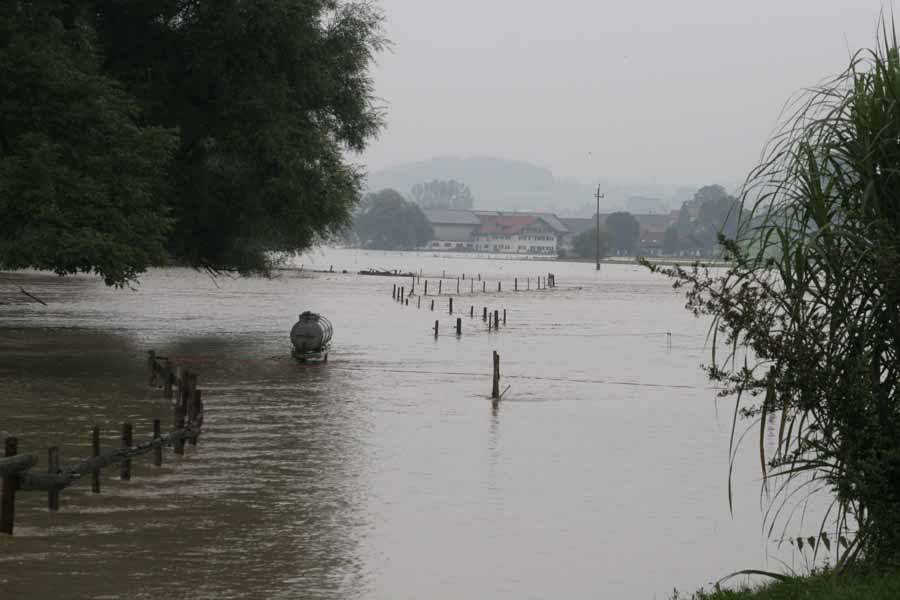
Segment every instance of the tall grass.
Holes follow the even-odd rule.
[[[862,555],[880,562],[897,563],[900,552],[900,409],[897,396],[900,379],[900,54],[893,24],[882,23],[876,48],[857,52],[843,73],[797,98],[782,129],[772,139],[761,163],[748,177],[742,193],[742,220],[735,240],[719,239],[735,265],[717,277],[700,268],[653,268],[676,278],[676,286],[687,288],[689,310],[712,316],[713,357],[707,375],[722,385],[722,393],[736,398],[731,458],[747,419],[758,428],[759,459],[768,506],[768,533],[785,538],[793,513],[817,492],[831,493],[832,503],[811,540],[816,551],[823,547],[837,551],[839,568]],[[777,430],[777,446],[767,452],[765,429],[773,420]]]

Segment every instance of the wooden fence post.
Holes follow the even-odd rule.
[[[514,291],[518,292],[518,287],[517,278],[514,278]]]
[[[439,326],[439,322],[437,319],[435,322],[434,329],[434,334],[436,340],[438,338]]]
[[[185,428],[185,399],[187,395],[188,379],[188,372],[179,370],[178,392],[174,408],[174,428],[177,432]],[[175,442],[174,449],[175,454],[180,455],[184,455],[184,441],[180,439]]]
[[[470,278],[470,294],[473,293],[474,293],[474,280],[471,280]]]
[[[503,324],[506,325],[506,321],[507,311],[506,309],[503,309]]]
[[[149,387],[157,387],[158,381],[156,366],[156,354],[154,350],[150,350],[146,352],[148,356],[149,380]]]
[[[470,318],[473,318],[474,316],[474,305],[470,305]]]
[[[392,299],[396,300],[396,291],[397,285],[395,284],[393,284],[392,297]]]
[[[428,294],[428,281],[426,280],[424,284],[424,295],[427,296]]]
[[[497,283],[497,291],[499,292],[503,291],[501,289],[501,283],[499,280]]]
[[[153,440],[158,440],[161,436],[161,424],[160,419],[153,419]],[[158,467],[162,465],[162,457],[163,455],[161,446],[157,446],[159,447],[154,448],[154,465]]]
[[[453,313],[453,300],[452,296],[449,300],[449,314],[452,315]]]
[[[499,329],[499,311],[495,309],[493,317],[494,321],[494,329],[497,330]]]
[[[442,280],[439,280],[439,286],[438,295],[441,295],[442,293]]]
[[[96,458],[100,455],[100,430],[99,426],[94,426],[92,430],[92,456]],[[101,472],[99,468],[92,470],[92,493],[98,494],[101,492],[100,475]]]
[[[192,428],[201,420],[202,410],[202,390],[198,389],[193,389],[192,406],[192,414],[190,422],[189,420],[189,424]],[[190,439],[191,446],[196,446],[197,444],[199,433],[199,428]]]
[[[483,307],[483,321],[487,321],[488,315],[487,307]]]
[[[461,322],[462,322],[461,318],[457,318],[456,329],[456,334],[457,336],[461,336]]]
[[[58,475],[60,462],[59,455],[59,448],[54,446],[48,449],[48,467],[47,471],[50,476]],[[48,509],[51,511],[59,511],[59,490],[50,490],[48,493]]]
[[[493,367],[492,388],[491,399],[499,399],[500,397],[499,387],[500,377],[500,357],[497,351],[493,351]]]
[[[418,296],[418,300],[417,307],[419,310],[421,307],[421,296]]]
[[[459,294],[460,292],[460,280],[461,279],[457,278],[457,286],[456,293]]]
[[[131,423],[126,422],[122,424],[121,448],[125,449],[130,448],[132,444],[132,434],[133,432]],[[126,459],[121,462],[120,469],[120,479],[124,481],[129,481],[131,478],[131,459]]]
[[[170,367],[166,372],[164,386],[163,395],[165,399],[171,400],[173,396],[173,385],[175,378],[175,376]]]
[[[434,308],[434,299],[431,300],[430,310],[433,312]]]
[[[482,282],[483,284],[483,293],[486,293],[486,280]]]
[[[3,477],[3,481],[2,496],[0,496],[0,533],[13,535],[14,523],[15,495],[17,484],[17,477],[15,473],[12,473]],[[17,455],[18,439],[14,437],[8,437],[5,441],[4,456],[8,457]]]

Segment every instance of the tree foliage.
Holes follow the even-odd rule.
[[[354,232],[362,245],[369,248],[391,250],[404,250],[420,248],[428,244],[433,239],[433,228],[418,205],[407,201],[394,189],[386,189],[376,193],[367,195],[358,213],[354,219]]]
[[[591,228],[582,232],[575,237],[573,241],[573,249],[575,254],[581,258],[596,258],[597,252],[597,232],[596,228]],[[608,254],[609,248],[609,236],[605,227],[601,227],[600,232],[600,260]]]
[[[606,219],[606,228],[609,234],[610,240],[610,247],[618,254],[631,254],[635,252],[640,242],[640,226],[638,221],[631,213],[625,212],[616,212],[609,215]]]
[[[345,152],[362,150],[382,122],[367,72],[374,55],[383,45],[380,14],[370,3],[329,0],[140,0],[125,2],[110,0],[27,0],[3,4],[0,67],[3,73],[2,128],[5,161],[10,154],[28,162],[35,173],[55,173],[57,184],[36,186],[19,176],[19,184],[0,187],[5,220],[24,226],[39,217],[6,211],[24,191],[34,196],[33,213],[54,214],[59,203],[85,207],[81,229],[69,236],[65,245],[47,245],[57,228],[74,226],[70,215],[41,218],[28,253],[10,254],[16,242],[4,244],[0,260],[5,267],[26,265],[66,272],[98,269],[112,283],[125,283],[147,266],[161,262],[161,244],[173,259],[206,268],[266,271],[274,253],[297,252],[347,225],[361,188],[361,170],[345,161]],[[69,184],[62,181],[63,167],[84,177],[82,193]],[[107,242],[109,228],[120,227],[119,239],[143,240],[136,244]],[[5,174],[21,172],[20,164],[7,163]],[[121,261],[128,268],[110,269],[106,261]],[[53,119],[33,120],[34,115],[55,115]]]
[[[416,204],[424,209],[471,209],[474,205],[474,200],[470,189],[464,184],[455,180],[433,180],[433,181],[413,186],[411,190],[411,195]]]
[[[722,240],[735,265],[722,275],[702,270],[662,269],[688,289],[688,308],[713,317],[714,348],[728,348],[727,354],[715,353],[707,374],[722,387],[722,394],[735,396],[735,437],[740,416],[758,427],[760,466],[772,503],[770,522],[774,528],[778,515],[801,514],[785,507],[785,502],[821,490],[833,493],[832,511],[815,534],[817,548],[827,527],[840,543],[841,565],[858,556],[894,564],[900,560],[900,263],[900,59],[896,37],[886,31],[877,49],[857,53],[846,72],[800,99],[781,133],[773,139],[764,161],[750,176],[741,199],[749,209],[732,240]],[[766,431],[771,425],[777,433],[775,447],[766,446]]]
[[[109,283],[120,285],[132,279],[149,264],[159,264],[165,258],[165,235],[171,224],[170,213],[163,201],[166,193],[166,169],[176,147],[176,133],[170,129],[140,124],[138,106],[116,81],[100,73],[96,35],[60,3],[46,2],[4,3],[0,11],[0,225],[0,267],[10,269],[31,267],[66,274],[95,271]]]

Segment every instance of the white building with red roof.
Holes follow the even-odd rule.
[[[534,214],[484,213],[479,211],[478,216],[482,223],[475,233],[475,250],[482,252],[494,252],[524,254],[542,254],[557,255],[559,236],[564,232],[558,231],[551,221],[543,216]]]

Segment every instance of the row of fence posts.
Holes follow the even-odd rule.
[[[399,286],[394,283],[392,298],[402,303],[408,304],[408,296],[415,295],[415,284],[422,284],[420,275],[412,278],[412,284],[407,294],[406,286]],[[538,290],[545,289],[555,288],[555,275],[550,273],[545,277],[538,277],[536,281]],[[456,295],[461,295],[461,281],[465,281],[465,274],[463,274],[462,279],[456,277]],[[429,296],[429,281],[426,279],[424,283],[422,296]],[[443,279],[438,279],[437,296],[443,295]],[[513,288],[515,292],[519,292],[519,278],[514,278],[513,283]],[[482,293],[487,293],[487,280],[481,280],[479,274],[479,280],[482,284]],[[475,294],[475,279],[470,279],[470,294]],[[526,287],[523,291],[531,291],[531,279],[529,276],[526,280]],[[502,282],[497,280],[497,292],[502,292]]]
[[[498,330],[501,323],[500,310],[494,310],[492,314],[487,307],[483,307],[482,319],[487,323],[489,332]],[[409,306],[409,297],[406,292],[405,286],[399,286],[394,283],[392,293],[392,298],[396,301],[405,306]],[[454,297],[448,297],[448,314],[454,315]],[[457,317],[456,326],[456,336],[462,336],[462,319]],[[507,325],[507,309],[502,309],[502,325]],[[433,329],[436,338],[439,334],[439,321],[435,320],[435,325]],[[475,318],[474,305],[470,305],[470,309],[469,314],[470,318]],[[435,304],[433,297],[430,301],[430,311],[434,312]],[[417,307],[421,310],[421,296],[418,296]]]
[[[0,474],[2,478],[2,491],[0,495],[0,533],[12,535],[14,527],[16,491],[46,491],[48,495],[48,510],[58,512],[60,491],[78,482],[84,475],[91,474],[91,489],[94,494],[101,493],[101,469],[119,463],[119,478],[125,482],[131,479],[131,458],[153,451],[153,464],[158,467],[163,463],[163,446],[173,445],[175,454],[183,455],[185,442],[196,445],[202,428],[203,420],[202,390],[197,388],[197,375],[181,368],[173,370],[168,360],[150,351],[148,357],[151,386],[162,384],[164,397],[171,400],[174,396],[173,432],[162,435],[160,419],[153,419],[151,441],[133,446],[133,424],[129,422],[122,423],[120,447],[102,452],[100,440],[101,431],[99,426],[93,426],[91,433],[92,458],[65,466],[61,465],[59,448],[55,446],[47,450],[47,475],[40,475],[29,472],[38,462],[37,456],[32,454],[18,455],[18,437],[5,438],[4,458],[0,459]]]

